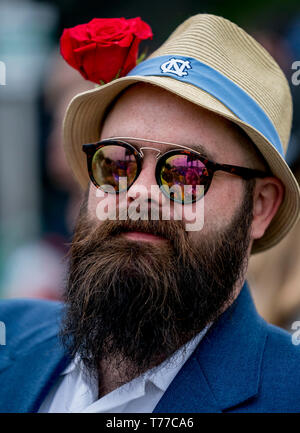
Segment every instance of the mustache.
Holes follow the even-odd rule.
[[[135,220],[128,218],[125,220],[112,220],[108,219],[100,222],[84,213],[80,219],[80,224],[77,224],[72,243],[72,248],[85,244],[85,246],[90,245],[101,247],[101,244],[107,241],[110,241],[122,234],[130,232],[138,232],[150,234],[164,238],[175,250],[177,252],[186,250],[186,254],[191,249],[190,240],[184,224],[182,220],[145,220],[141,219]],[[131,242],[135,241],[127,241]]]

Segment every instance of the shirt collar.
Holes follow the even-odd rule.
[[[172,355],[163,362],[157,366],[153,368],[144,374],[144,382],[150,381],[162,391],[166,391],[166,390],[174,378],[190,356],[194,351],[205,334],[211,325],[209,324],[198,334],[192,339],[188,341],[185,345],[181,347]]]

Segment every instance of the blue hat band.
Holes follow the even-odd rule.
[[[127,76],[166,76],[187,83],[191,84],[205,91],[213,96],[221,102],[241,120],[253,127],[257,130],[269,140],[280,154],[284,157],[283,148],[278,134],[271,120],[262,108],[258,105],[256,101],[241,88],[231,80],[213,68],[193,58],[174,55],[167,55],[154,58],[143,61],[128,73]]]

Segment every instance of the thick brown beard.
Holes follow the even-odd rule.
[[[198,244],[192,242],[181,221],[111,221],[107,220],[98,225],[88,220],[84,205],[79,217],[70,253],[70,267],[68,284],[65,296],[66,304],[66,312],[61,333],[62,340],[72,355],[79,354],[84,363],[91,373],[97,373],[102,360],[117,360],[131,366],[130,377],[135,377],[165,359],[191,338],[199,332],[209,323],[215,321],[224,307],[232,302],[236,283],[243,278],[248,256],[250,227],[252,219],[252,187],[248,185],[243,204],[229,226],[221,233],[214,233],[208,237],[203,235]],[[118,235],[127,231],[143,231],[163,237],[167,240],[159,244],[153,243],[132,241]]]

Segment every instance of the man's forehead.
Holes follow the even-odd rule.
[[[152,104],[158,108],[161,106],[169,105],[169,110],[163,114],[166,114],[177,109],[183,111],[188,109],[195,112],[199,111],[206,112],[209,116],[209,111],[194,104],[167,90],[155,85],[148,83],[136,83],[131,85],[121,92],[113,102],[109,111],[112,111],[115,107],[120,108],[127,104],[132,104],[133,106],[144,106],[146,107]]]

